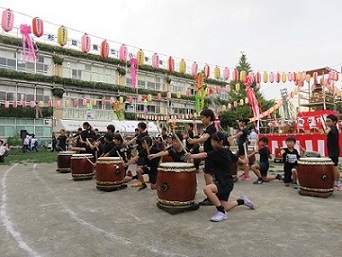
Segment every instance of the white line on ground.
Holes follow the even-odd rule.
[[[39,257],[40,255],[33,250],[22,238],[20,232],[16,230],[14,226],[10,220],[10,218],[7,213],[7,192],[6,179],[7,175],[9,172],[11,170],[19,164],[14,164],[13,166],[6,170],[1,182],[2,190],[2,195],[0,211],[0,215],[2,223],[5,225],[7,231],[11,234],[18,244],[20,248],[26,251],[30,256]]]
[[[113,233],[110,233],[100,228],[99,228],[92,224],[78,217],[76,213],[66,206],[59,197],[57,197],[51,188],[38,173],[35,168],[37,164],[35,164],[32,171],[34,175],[48,190],[53,196],[56,200],[63,208],[70,217],[78,223],[86,226],[95,231],[105,234],[105,236],[117,241],[122,244],[129,245],[134,244],[134,246],[139,246],[139,245],[143,248],[147,249],[152,252],[157,254],[160,256],[171,256],[184,257],[188,257],[187,255],[171,252],[167,250],[158,248],[154,246],[148,245],[141,242],[133,242],[133,241],[129,239]]]

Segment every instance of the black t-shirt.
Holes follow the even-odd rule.
[[[66,141],[67,139],[66,135],[59,135],[57,139],[58,141],[58,147],[64,150],[65,150],[66,146]]]
[[[264,147],[263,147],[260,149],[259,150],[260,160],[259,161],[260,163],[269,164],[269,159],[270,151],[268,147],[266,146]]]
[[[185,157],[185,151],[183,150],[180,151],[182,152],[177,152],[174,148],[170,148],[172,149],[168,150],[168,155],[172,158],[174,162],[185,162],[187,161]]]
[[[137,149],[139,153],[142,149],[143,151],[142,142],[142,138],[146,136],[148,136],[148,131],[145,131],[141,133],[137,136],[136,143],[138,144]]]
[[[203,147],[205,152],[208,152],[213,150],[212,146],[211,145],[211,137],[216,131],[217,131],[215,126],[212,124],[210,125],[206,128],[203,130],[203,134],[207,133],[208,135],[209,133],[210,137],[204,142]]]
[[[336,126],[333,126],[327,136],[327,143],[328,153],[329,157],[339,157],[340,153],[339,138],[339,134],[338,130]]]
[[[243,145],[247,140],[248,134],[249,132],[247,128],[242,128],[244,129],[240,130],[243,134],[238,137],[238,143],[237,141],[238,145],[239,155],[244,155],[245,153],[244,154],[244,149]]]
[[[285,148],[285,153],[283,154],[284,170],[290,170],[294,167],[297,166],[297,162],[300,157],[300,156],[297,150],[295,149],[294,148],[291,152],[288,148]]]
[[[111,151],[115,146],[114,142],[112,141],[110,142],[108,142],[103,145],[103,153],[105,154]]]
[[[143,166],[151,167],[150,168],[151,171],[156,171],[159,165],[159,162],[161,157],[158,157],[151,160],[148,159],[147,156],[148,155],[146,150],[141,150],[138,156],[142,158],[143,158]],[[150,154],[155,154],[161,151],[156,147],[154,145],[150,150]]]
[[[114,146],[109,152],[109,156],[112,157],[121,157],[121,159],[125,162],[127,162],[131,153],[131,151],[129,147],[125,146],[123,144],[121,145],[114,145]],[[118,156],[118,152],[119,154],[121,156]]]
[[[216,183],[218,183],[224,188],[229,185],[233,184],[233,178],[231,172],[231,164],[237,162],[238,158],[238,157],[233,154],[229,149],[225,148],[219,148],[211,151],[207,153],[209,162],[213,167],[211,167],[211,171],[212,170],[215,177]]]
[[[95,139],[95,135],[94,131],[93,131],[89,129],[86,129],[81,132],[81,136],[83,141],[86,141],[86,137],[87,138]]]

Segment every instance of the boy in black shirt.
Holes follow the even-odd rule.
[[[233,208],[240,205],[244,205],[254,210],[255,208],[254,204],[246,197],[242,196],[235,201],[229,201],[228,203],[229,196],[234,187],[234,183],[230,168],[232,162],[237,162],[238,157],[231,153],[230,149],[223,147],[226,143],[226,138],[223,132],[217,132],[212,135],[211,142],[213,150],[209,152],[205,152],[197,154],[187,154],[188,158],[196,159],[200,158],[201,159],[205,158],[211,160],[210,165],[212,165],[211,169],[215,177],[215,183],[207,184],[203,190],[205,194],[211,202],[215,205],[217,212],[210,220],[216,222],[224,220],[228,218],[227,212]],[[244,160],[240,159],[241,162],[246,162],[249,160]]]

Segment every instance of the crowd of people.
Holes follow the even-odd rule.
[[[224,131],[218,131],[214,124],[215,116],[212,110],[207,109],[202,111],[200,115],[204,128],[203,132],[199,135],[194,135],[192,122],[187,124],[185,131],[176,133],[165,127],[161,128],[160,134],[154,137],[150,136],[145,122],[139,122],[135,135],[131,138],[126,138],[112,125],[108,125],[106,134],[102,135],[87,122],[83,122],[83,127],[78,129],[76,134],[66,135],[65,131],[61,130],[58,136],[53,135],[52,139],[53,145],[52,151],[64,151],[68,150],[93,154],[95,158],[100,157],[119,157],[123,160],[126,171],[125,182],[132,180],[138,180],[131,186],[137,186],[139,191],[148,188],[144,175],[148,175],[151,189],[157,189],[157,169],[160,161],[185,162],[193,162],[197,172],[200,168],[200,161],[204,161],[203,171],[205,184],[203,191],[207,198],[198,203],[202,205],[215,206],[217,211],[210,221],[221,221],[227,219],[229,210],[235,207],[243,205],[251,209],[255,209],[255,205],[244,195],[233,201],[228,201],[234,186],[234,181],[231,168],[232,164],[239,162],[243,167],[242,180],[250,180],[249,171],[253,171],[258,179],[252,183],[258,185],[277,179],[284,182],[285,187],[292,185],[293,189],[298,189],[297,163],[305,149],[300,147],[299,152],[296,148],[296,140],[293,136],[286,139],[286,147],[281,152],[284,162],[284,175],[268,176],[270,154],[267,137],[259,137],[254,129],[250,132],[247,128],[248,119],[242,119],[238,120],[239,128],[235,134],[229,136]],[[335,181],[335,190],[341,190],[341,186],[338,168],[339,147],[338,142],[339,133],[336,127],[337,117],[329,114],[326,119],[327,127],[326,131],[329,156],[334,163]],[[249,158],[258,153],[259,161],[249,166]],[[246,146],[248,139],[253,146],[258,146],[248,154]],[[135,176],[127,169],[132,163],[137,165]],[[229,144],[237,144],[238,150],[235,154],[230,151]],[[203,151],[199,150],[203,145]]]

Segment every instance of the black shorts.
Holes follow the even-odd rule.
[[[149,174],[150,172],[150,167],[146,166],[144,166],[141,167],[143,171],[142,175],[143,174]]]
[[[269,164],[267,163],[261,163],[259,164],[260,168],[260,172],[261,176],[267,177],[268,170],[269,168]]]
[[[230,194],[233,189],[234,185],[234,183],[231,183],[227,185],[223,186],[217,182],[215,184],[217,188],[218,192],[216,195],[217,195],[218,199],[224,201],[228,201]]]
[[[332,161],[334,164],[334,166],[338,166],[338,160],[339,162],[338,157],[329,157]]]

